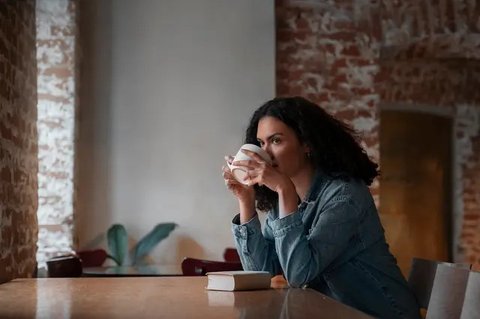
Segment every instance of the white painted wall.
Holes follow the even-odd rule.
[[[81,81],[78,169],[77,231],[80,248],[89,248],[104,244],[101,236],[112,223],[124,223],[133,238],[137,239],[146,233],[158,222],[175,221],[179,226],[152,254],[153,262],[168,264],[178,263],[186,256],[221,259],[224,247],[233,245],[229,223],[237,210],[236,201],[225,188],[221,174],[224,154],[235,153],[242,142],[245,128],[254,109],[274,95],[274,0],[195,0],[144,0],[140,1],[116,0],[86,4],[82,14],[83,39],[85,50]]]

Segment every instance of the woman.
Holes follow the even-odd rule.
[[[419,318],[419,308],[388,247],[374,202],[368,188],[378,173],[376,164],[372,162],[353,136],[353,130],[334,118],[318,106],[300,97],[277,98],[267,102],[254,113],[247,130],[245,142],[260,145],[271,157],[273,163],[269,164],[253,152],[245,151],[253,160],[237,161],[233,164],[245,167],[248,173],[244,181],[248,186],[243,185],[234,179],[228,167],[223,166],[223,175],[226,184],[238,200],[240,212],[233,220],[232,228],[236,245],[245,270],[265,270],[274,275],[283,273],[291,287],[310,287],[376,317],[387,318]],[[268,212],[262,234],[256,210]],[[233,157],[226,157],[230,164]]]

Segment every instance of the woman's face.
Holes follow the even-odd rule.
[[[307,146],[301,143],[294,131],[282,121],[274,117],[266,116],[259,120],[257,131],[257,139],[261,146],[271,157],[273,161],[273,166],[277,168],[279,171],[291,178],[297,175],[302,170],[311,164],[307,159],[306,155],[309,150]]]

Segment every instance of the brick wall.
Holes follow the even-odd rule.
[[[480,112],[480,44],[479,23],[480,3],[473,1],[452,0],[419,2],[413,1],[382,1],[381,15],[382,19],[381,76],[384,81],[379,88],[382,104],[401,102],[405,105],[424,105],[443,109],[450,113],[454,121],[454,186],[453,203],[454,226],[453,250],[455,260],[470,262],[480,267],[480,199],[477,195],[480,191],[480,185],[474,181],[480,179],[478,148]]]
[[[480,5],[478,1],[449,0],[439,1],[399,1],[339,0],[331,1],[309,0],[276,0],[277,34],[277,95],[302,95],[316,102],[360,131],[366,150],[374,160],[379,160],[378,119],[379,110],[384,104],[393,103],[412,109],[442,108],[451,115],[455,122],[454,193],[454,215],[456,219],[454,245],[454,254],[457,261],[467,260],[480,265],[480,185],[473,181],[480,180],[478,147],[479,139],[480,97],[478,88],[480,83],[480,48],[479,21]],[[378,184],[374,184],[372,189],[378,205]]]
[[[38,167],[37,152],[36,69],[35,26],[35,0],[18,1],[6,0],[0,0],[0,160],[0,282],[17,277],[29,276],[33,273],[36,263],[35,259],[37,235],[37,173]]]
[[[71,252],[73,244],[73,229],[74,225],[73,214],[73,188],[75,108],[76,99],[75,95],[76,31],[76,1],[70,0],[37,0],[37,48],[38,70],[38,97],[39,171],[38,179],[39,204],[38,211],[39,233],[37,259],[41,267],[49,257]]]
[[[472,151],[467,161],[463,164],[464,172],[464,178],[463,185],[464,191],[462,195],[463,199],[463,207],[464,217],[462,226],[461,239],[459,243],[459,248],[464,260],[475,264],[475,269],[480,270],[480,138],[477,134],[472,140],[471,146]],[[477,112],[476,122],[477,126],[477,133],[480,120],[480,112]]]
[[[277,36],[277,64],[276,68],[277,84],[277,95],[301,95],[315,102],[353,126],[360,134],[361,140],[368,153],[375,161],[379,161],[378,128],[378,109],[379,95],[375,89],[379,67],[379,42],[380,38],[379,27],[371,21],[378,20],[378,7],[370,5],[364,1],[339,1],[335,3],[322,1],[276,1]],[[375,199],[378,200],[378,183],[376,180],[371,189]]]
[[[381,4],[382,46],[382,59],[407,59],[423,57],[434,59],[458,58],[463,59],[476,59],[480,57],[478,34],[480,26],[479,22],[480,6],[479,1],[451,0],[443,0],[439,1],[429,0],[425,1],[409,0],[383,0]]]

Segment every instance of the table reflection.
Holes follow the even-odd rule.
[[[182,272],[180,266],[174,265],[145,265],[143,266],[122,266],[100,267],[85,267],[83,270],[83,276],[88,277],[118,277],[141,276],[181,276]]]
[[[322,294],[309,290],[309,293],[302,289],[276,289],[252,291],[238,291],[234,292],[222,291],[207,291],[209,307],[233,307],[238,310],[239,318],[245,319],[270,318],[290,319],[316,317],[327,318],[352,318],[367,319],[372,317],[360,312],[352,312],[352,308],[346,306]],[[317,294],[318,302],[312,303],[312,293]]]
[[[227,292],[206,290],[207,277],[196,277],[171,276],[167,277],[92,278],[65,278],[17,279],[0,285],[0,318],[159,318],[202,318],[216,319],[245,318],[346,318],[371,318],[364,314],[310,289],[268,289],[264,290]]]
[[[58,282],[56,289],[51,289],[51,284],[45,279],[41,280],[38,280],[36,286],[36,298],[31,299],[33,303],[36,302],[36,318],[40,319],[47,318],[70,318],[71,316],[72,286],[70,281],[64,282],[62,283]]]

